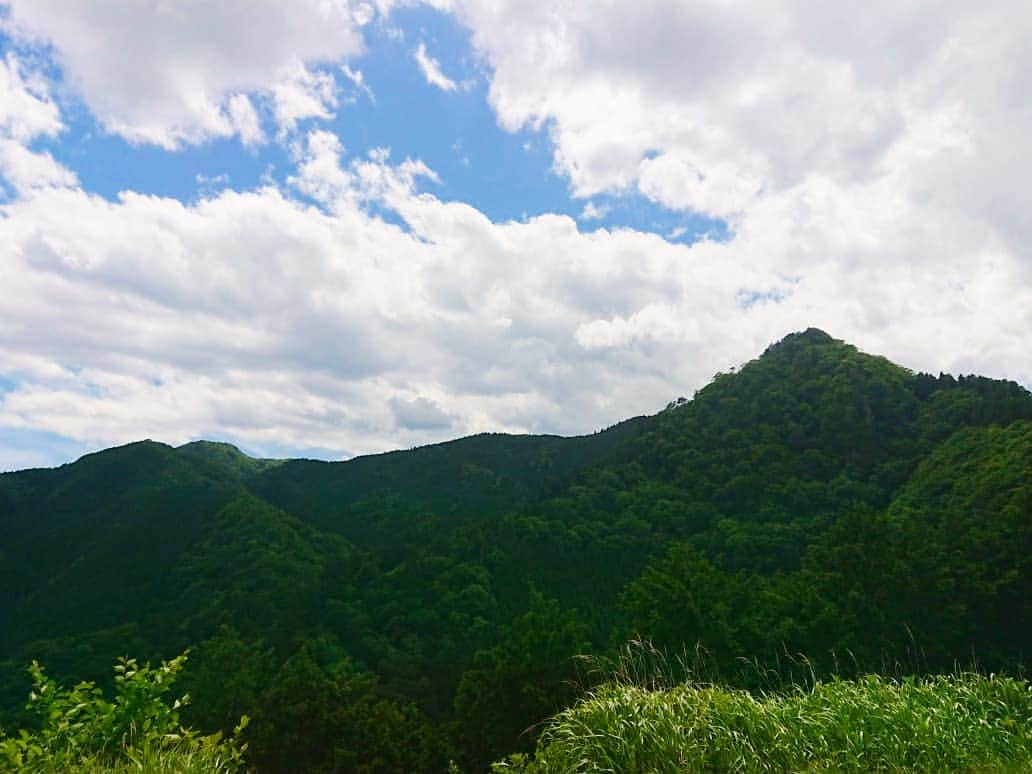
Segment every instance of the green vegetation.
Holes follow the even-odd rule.
[[[230,733],[241,715],[250,715],[248,762],[262,771],[444,771],[452,759],[464,771],[481,771],[506,754],[534,751],[542,722],[593,687],[573,658],[581,653],[611,654],[632,637],[648,638],[665,649],[704,652],[704,678],[727,689],[766,689],[775,673],[781,686],[861,677],[948,674],[975,659],[979,671],[1021,675],[1032,636],[1032,394],[1016,384],[979,377],[917,374],[811,329],[785,338],[733,373],[719,374],[691,399],[585,437],[485,435],[341,463],[254,460],[225,444],[195,443],[177,449],[148,441],[99,452],[59,468],[0,475],[0,728],[24,727],[25,664],[37,658],[62,681],[84,678],[110,688],[109,663],[127,651],[153,663],[192,649],[179,682],[196,700],[182,709],[183,722],[205,734]],[[783,654],[808,653],[806,669]]]
[[[1025,681],[968,674],[955,676],[897,681],[871,675],[856,681],[819,682],[809,688],[757,697],[745,691],[689,683],[665,690],[651,690],[632,685],[606,684],[554,718],[543,732],[535,757],[517,756],[492,768],[497,772],[518,771],[533,774],[581,772],[782,772],[805,771],[852,772],[898,771],[919,772],[1012,772],[1032,769],[1032,690]]]
[[[27,709],[36,724],[10,737],[0,734],[0,767],[5,771],[31,773],[74,772],[232,772],[242,769],[246,744],[237,744],[235,739],[248,723],[245,715],[236,727],[233,739],[224,740],[221,733],[202,735],[179,724],[179,712],[189,700],[185,696],[168,703],[166,697],[186,659],[185,654],[154,668],[125,657],[114,666],[114,698],[106,701],[100,689],[89,681],[63,689],[45,674],[42,667],[34,662],[29,670],[33,683]]]

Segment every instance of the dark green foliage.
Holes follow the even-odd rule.
[[[749,609],[760,601],[745,578],[717,569],[689,544],[677,544],[661,562],[647,568],[639,578],[628,585],[621,597],[621,604],[627,615],[628,637],[645,632],[656,646],[663,649],[680,649],[686,644],[704,643],[707,649],[725,659],[751,651],[742,649],[735,635]]]
[[[341,463],[253,460],[229,445],[199,442],[176,449],[149,441],[100,452],[60,468],[0,475],[0,724],[17,724],[26,662],[39,657],[61,678],[74,675],[103,683],[110,660],[128,651],[153,660],[195,648],[182,680],[199,698],[185,716],[204,731],[229,730],[242,712],[254,716],[251,755],[266,768],[359,771],[440,770],[450,757],[475,770],[508,752],[531,749],[543,718],[572,701],[587,685],[571,656],[610,651],[634,635],[700,655],[722,682],[751,687],[771,670],[792,681],[798,665],[784,654],[806,652],[815,675],[937,672],[974,659],[987,670],[1023,670],[1032,638],[1032,482],[1032,395],[1016,384],[975,377],[915,374],[812,329],[786,338],[734,373],[720,374],[692,399],[584,438],[488,435]]]
[[[276,655],[259,640],[244,640],[236,629],[224,624],[215,635],[205,640],[190,651],[189,667],[178,682],[192,700],[183,710],[183,718],[191,726],[228,732],[235,726],[241,716],[255,711],[277,666]]]
[[[1018,421],[1004,427],[969,428],[958,432],[929,455],[885,512],[865,514],[841,521],[812,553],[804,579],[827,597],[851,600],[846,611],[858,618],[853,648],[902,639],[902,624],[918,649],[919,665],[940,668],[966,653],[994,667],[1020,662],[1032,640],[1029,596],[1032,580],[1032,422]]]
[[[411,703],[392,700],[378,693],[376,677],[357,670],[331,642],[313,641],[288,658],[270,679],[256,709],[252,732],[254,743],[251,760],[262,772],[438,772],[443,770],[447,760],[442,742],[427,717]]]
[[[563,610],[555,600],[545,598],[541,593],[531,588],[528,610],[505,629],[498,645],[475,653],[471,668],[463,674],[456,695],[454,716],[455,734],[464,751],[464,762],[473,770],[483,770],[499,749],[513,751],[532,748],[535,736],[532,727],[571,702],[578,694],[574,657],[588,650],[587,630],[573,612]]]

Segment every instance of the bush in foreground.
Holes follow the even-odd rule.
[[[738,771],[745,772],[828,771],[972,771],[983,772],[1032,770],[1032,688],[1027,681],[965,673],[959,676],[896,680],[871,676],[855,681],[818,682],[810,688],[757,697],[747,692],[688,683],[664,690],[651,690],[628,684],[606,684],[554,718],[541,737],[534,757],[515,756],[494,766],[495,772],[630,772]]]
[[[225,741],[220,734],[203,736],[180,725],[179,711],[188,700],[185,696],[168,703],[166,697],[187,656],[183,655],[154,668],[149,665],[139,666],[134,659],[123,658],[115,666],[115,696],[109,702],[95,684],[85,681],[67,689],[57,685],[35,661],[30,668],[33,684],[27,708],[36,721],[36,728],[20,730],[14,737],[0,733],[0,770],[38,774],[54,772],[127,772],[131,771],[221,774],[242,768],[244,746],[235,739]],[[246,716],[237,729],[238,734],[246,724]]]

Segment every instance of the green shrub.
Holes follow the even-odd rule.
[[[203,735],[181,726],[178,713],[188,700],[187,695],[168,703],[166,698],[186,658],[185,654],[155,667],[138,664],[135,659],[121,658],[114,668],[114,697],[110,702],[93,682],[81,682],[68,689],[56,684],[35,661],[29,668],[33,683],[27,707],[36,727],[20,729],[14,736],[0,734],[0,769],[17,772],[188,771],[229,772],[242,768],[245,744],[239,744],[237,737],[226,741],[221,734]],[[239,734],[248,723],[245,715],[235,732]]]

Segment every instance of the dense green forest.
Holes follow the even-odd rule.
[[[341,463],[255,460],[224,444],[200,442],[177,448],[146,441],[93,454],[61,468],[0,474],[0,728],[22,726],[33,658],[59,680],[86,678],[110,687],[111,664],[126,654],[156,663],[189,651],[176,684],[193,697],[181,719],[202,733],[230,732],[247,713],[247,761],[260,771],[447,771],[481,771],[506,755],[534,750],[543,721],[595,688],[599,677],[574,656],[615,654],[629,639],[646,639],[669,652],[691,653],[683,669],[734,691],[795,682],[800,670],[815,678],[949,673],[960,666],[1021,676],[1032,644],[1032,394],[1017,384],[980,377],[919,374],[810,329],[772,344],[761,356],[661,411],[584,437],[483,435]]]

